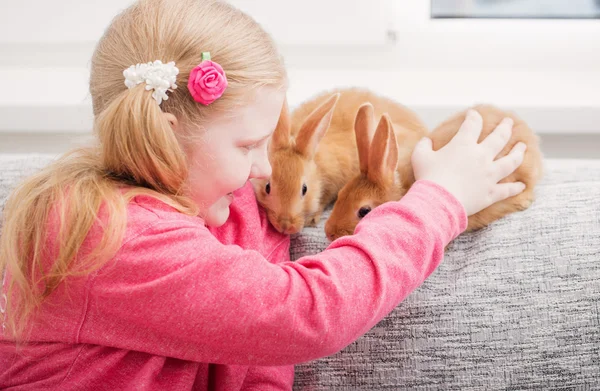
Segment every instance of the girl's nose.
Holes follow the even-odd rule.
[[[272,169],[268,159],[262,159],[262,161],[255,163],[251,171],[251,178],[264,179],[268,178],[270,177],[272,173]]]

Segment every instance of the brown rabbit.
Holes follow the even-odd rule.
[[[400,122],[424,133],[426,128],[414,113],[388,98],[382,97],[364,89],[350,88],[325,92],[302,104],[289,117],[287,106],[283,107],[279,122],[269,145],[269,159],[272,166],[272,176],[267,180],[252,180],[259,203],[265,208],[270,221],[277,230],[283,233],[292,234],[299,232],[306,225],[316,225],[319,221],[324,208],[335,200],[340,189],[359,172],[354,126],[355,118],[359,107],[366,102],[371,102],[374,108],[374,115],[380,115],[387,111]]]
[[[360,144],[358,149],[361,169],[361,174],[352,179],[340,192],[330,217],[325,226],[327,237],[331,240],[353,233],[356,225],[370,210],[385,202],[400,199],[414,182],[411,162],[412,148],[398,149],[398,145],[414,145],[414,140],[405,141],[403,134],[399,133],[385,114],[381,119],[371,143],[369,133],[373,127],[373,118],[368,126],[364,126],[367,120],[357,121],[355,130],[357,139]],[[478,143],[492,132],[505,116],[515,120],[511,138],[497,158],[507,155],[514,145],[520,141],[526,143],[528,148],[525,154],[523,163],[516,171],[500,182],[520,181],[526,185],[526,189],[518,195],[496,203],[469,217],[467,231],[479,229],[512,212],[523,210],[530,206],[534,199],[534,187],[541,177],[543,164],[538,137],[516,114],[506,112],[489,105],[479,105],[473,108],[480,113],[483,119],[483,128]],[[448,143],[458,131],[466,116],[466,110],[441,123],[429,136],[432,140],[433,150],[438,150]],[[366,109],[363,114],[368,114]]]

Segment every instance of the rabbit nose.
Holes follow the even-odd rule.
[[[293,225],[289,219],[283,219],[285,220],[281,220],[280,223],[281,231],[285,234],[293,234],[297,232],[296,228]]]
[[[280,224],[282,231],[286,231],[289,227],[289,222],[285,221],[286,222],[281,222]]]
[[[295,227],[291,226],[283,232],[286,234],[291,235],[297,233],[298,231]]]

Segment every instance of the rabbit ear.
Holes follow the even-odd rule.
[[[382,116],[377,127],[369,153],[368,177],[372,182],[383,183],[393,180],[398,161],[398,147],[395,135],[391,121],[387,113]]]
[[[325,134],[331,123],[332,118],[335,106],[340,96],[340,93],[336,93],[312,112],[306,119],[302,125],[296,137],[296,150],[302,155],[308,158],[312,158],[317,150],[317,145]]]
[[[375,127],[374,108],[370,103],[366,103],[361,105],[357,113],[354,126],[359,160],[360,169],[361,173],[366,175],[368,171],[368,167],[369,151]]]
[[[291,134],[291,124],[288,105],[286,97],[281,110],[279,119],[272,137],[271,144],[273,148],[277,149],[289,147],[291,144],[290,140]]]

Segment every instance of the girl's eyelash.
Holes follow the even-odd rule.
[[[266,140],[266,139],[259,142],[248,146],[244,146],[245,149],[250,150],[257,148],[259,145],[263,144]]]
[[[254,145],[244,146],[242,147],[244,151],[244,154],[248,154],[249,152],[255,148],[256,148],[257,144],[252,144]]]
[[[268,141],[268,137],[264,139],[251,145],[243,146],[241,147],[247,152],[248,152],[264,144]]]

